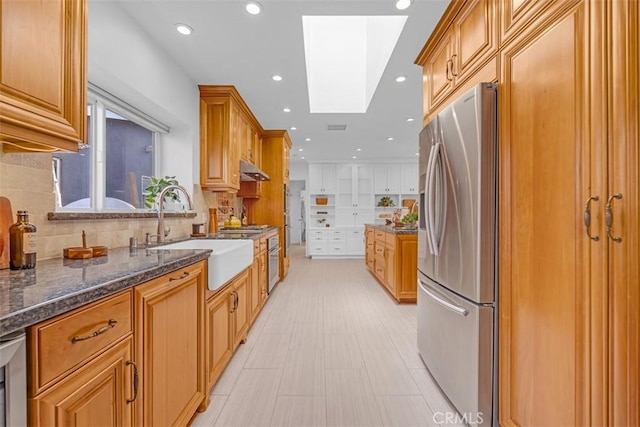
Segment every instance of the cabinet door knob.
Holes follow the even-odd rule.
[[[622,199],[622,193],[618,193],[613,195],[609,198],[605,207],[605,219],[606,229],[608,236],[613,242],[620,243],[622,242],[622,237],[614,237],[612,234],[613,217],[612,206],[613,199],[618,199],[618,200]]]
[[[592,236],[590,232],[591,219],[591,215],[590,208],[591,201],[599,201],[599,196],[591,196],[587,201],[585,207],[583,217],[585,228],[586,233],[589,238],[594,241],[599,241],[599,236]]]

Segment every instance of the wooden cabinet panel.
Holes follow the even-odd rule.
[[[204,262],[200,262],[135,287],[136,326],[135,330],[139,368],[142,374],[140,396],[143,400],[142,417],[137,420],[137,425],[186,425],[207,395],[205,380],[204,316],[205,302],[205,292]]]
[[[131,364],[133,349],[133,339],[131,335],[123,340],[45,391],[36,398],[29,399],[29,425],[54,426],[133,426],[134,405],[138,405],[140,401],[137,397],[133,386],[135,373],[134,364]]]
[[[235,296],[235,305],[232,309],[234,316],[233,325],[234,351],[241,342],[245,342],[250,320],[249,293],[249,271],[245,270],[244,272],[234,278],[231,285],[233,289],[232,291]]]
[[[598,194],[604,195],[602,202],[615,194],[620,194],[622,199],[612,199],[612,236],[621,237],[620,241],[615,242],[607,236],[605,225],[600,221],[597,231],[608,244],[607,270],[609,305],[611,310],[609,327],[611,347],[608,364],[610,391],[608,402],[609,411],[608,418],[601,423],[616,426],[640,426],[640,365],[638,357],[640,350],[640,266],[638,259],[640,247],[640,105],[640,3],[636,1],[609,1],[611,22],[606,27],[611,29],[608,41],[611,47],[610,76],[608,83],[610,128],[608,134],[602,141],[608,141],[607,183]]]
[[[79,142],[86,141],[86,94],[87,90],[86,75],[87,2],[83,0],[66,0],[34,1],[2,0],[0,8],[1,31],[0,64],[0,140],[17,145],[5,145],[4,151],[13,151],[17,148],[49,150],[55,148],[77,152]]]
[[[250,269],[249,285],[250,285],[249,297],[250,305],[250,320],[249,325],[251,326],[253,324],[259,313],[261,308],[261,292],[259,280],[260,260],[259,255],[257,252],[254,257],[254,260]]]
[[[480,65],[497,52],[497,38],[495,8],[497,4],[494,0],[470,0],[456,18],[454,30],[457,40],[457,47],[452,56],[452,62],[451,73],[457,84],[463,81],[475,71]]]
[[[576,0],[504,0],[500,2],[499,12],[500,30],[500,46],[504,45],[512,38],[516,36],[523,31],[526,27],[539,24],[546,17],[561,7],[567,6],[572,7],[576,5]]]
[[[587,278],[586,242],[580,220],[589,183],[583,172],[589,170],[589,130],[587,84],[589,64],[585,49],[585,12],[582,4],[549,25],[536,25],[534,33],[516,37],[501,53],[502,70],[499,103],[500,212],[499,237],[500,268],[499,285],[499,335],[500,425],[587,425],[589,377],[587,368],[589,349],[586,334],[590,328],[588,291],[584,284]]]
[[[450,61],[453,54],[453,43],[454,45],[453,35],[450,33],[444,36],[423,64],[424,68],[425,80],[427,83],[427,90],[426,94],[428,102],[427,104],[429,109],[441,102],[449,93],[453,86],[453,78],[450,71]]]
[[[206,335],[207,351],[206,355],[207,377],[207,392],[209,392],[220,376],[233,354],[233,319],[231,315],[233,304],[233,299],[227,290],[223,290],[218,293],[207,301]]]
[[[39,393],[42,389],[87,361],[102,351],[108,346],[132,332],[132,322],[131,291],[126,291],[117,295],[102,300],[41,323],[29,329],[30,352],[29,352],[31,371],[29,387],[33,394]]]

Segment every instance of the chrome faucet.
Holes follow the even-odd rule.
[[[164,223],[164,197],[166,193],[172,190],[179,190],[186,196],[189,210],[193,210],[193,206],[191,197],[188,192],[185,188],[179,185],[170,185],[165,187],[159,195],[158,222],[156,239],[158,243],[163,243],[169,232],[165,232]]]

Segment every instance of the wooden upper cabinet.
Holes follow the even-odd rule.
[[[199,86],[200,90],[200,181],[202,188],[215,191],[236,192],[240,189],[240,159],[256,164],[258,146],[262,128],[236,89],[232,86]]]
[[[423,66],[423,75],[425,94],[425,113],[431,111],[448,98],[455,89],[465,82],[497,52],[496,2],[491,0],[470,0],[452,2],[446,12],[438,26],[418,57],[416,63]]]
[[[561,7],[570,7],[576,4],[578,0],[500,0],[500,9],[499,13],[500,29],[500,44],[501,46],[521,32],[525,27],[530,26],[532,21],[537,21],[548,16]]]
[[[86,140],[86,59],[87,15],[86,0],[54,0],[42,1],[2,0],[0,10],[0,142],[7,142],[3,149],[7,151],[63,149],[77,152],[78,142]]]

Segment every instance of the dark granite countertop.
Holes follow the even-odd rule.
[[[94,258],[86,260],[74,260],[59,258],[38,261],[35,269],[25,270],[0,270],[0,336],[26,327],[154,278],[208,258],[211,250],[185,250],[157,251],[152,248],[132,250],[125,248],[109,248],[108,256]]]
[[[366,226],[384,231],[388,233],[399,234],[417,234],[417,228],[413,228],[413,229],[401,227],[402,228],[396,228],[392,226],[383,225],[379,224],[366,224]]]

